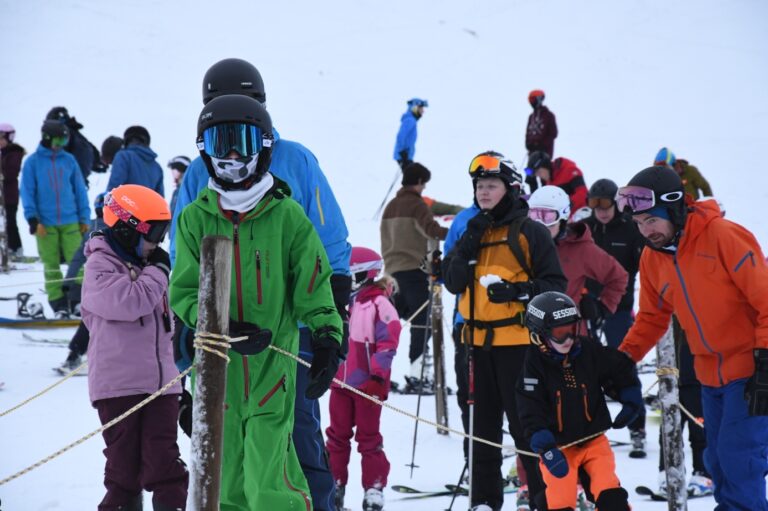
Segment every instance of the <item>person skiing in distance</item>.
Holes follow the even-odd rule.
[[[397,312],[389,299],[396,288],[394,280],[386,275],[379,276],[383,266],[382,257],[371,249],[353,246],[349,269],[353,276],[353,293],[350,311],[349,354],[336,373],[336,378],[380,400],[386,400],[389,392],[391,364],[397,349],[401,327]],[[364,494],[363,509],[381,511],[384,501],[383,489],[386,485],[390,466],[383,449],[383,440],[380,429],[381,406],[332,383],[329,405],[330,425],[326,431],[331,468],[336,484],[336,509],[344,509],[344,496],[348,478],[347,467],[349,463],[351,448],[350,441],[354,433],[362,459],[362,477]]]
[[[526,171],[527,175],[526,182],[529,186],[531,193],[535,192],[539,187],[547,185],[557,186],[563,189],[569,196],[571,212],[586,206],[588,191],[581,171],[572,160],[561,157],[552,160],[549,154],[542,151],[536,151],[530,154]]]
[[[666,332],[672,313],[676,315],[686,335],[692,354],[697,379],[702,383],[702,401],[707,447],[704,453],[704,463],[713,479],[715,500],[722,509],[768,510],[764,475],[768,470],[768,398],[768,293],[768,267],[761,249],[752,233],[739,225],[724,219],[714,201],[694,202],[686,196],[680,176],[669,167],[653,166],[641,171],[616,193],[619,210],[629,212],[648,244],[641,257],[639,313],[619,348],[638,363]]]
[[[105,191],[109,192],[113,188],[122,184],[138,184],[149,188],[164,196],[163,171],[156,159],[157,155],[150,147],[151,136],[144,126],[131,126],[126,129],[123,137],[125,146],[115,154],[112,164],[112,171]]]
[[[633,310],[636,276],[638,271],[640,256],[645,245],[645,240],[630,217],[618,211],[615,199],[618,186],[614,181],[604,178],[594,182],[589,190],[587,202],[592,214],[583,221],[589,229],[596,245],[604,250],[621,264],[628,274],[627,287],[614,313],[607,313],[603,319],[602,330],[608,346],[618,348],[634,320]],[[645,444],[645,409],[643,408],[633,422],[628,425],[633,446],[628,456],[635,458],[642,458],[646,457]],[[582,300],[598,300],[603,286],[590,278],[585,285],[589,293],[583,296]]]
[[[417,124],[424,113],[424,109],[429,106],[427,100],[418,98],[412,98],[407,102],[408,108],[406,112],[401,116],[401,123],[396,137],[396,141],[394,151],[394,158],[402,169],[413,163],[415,155],[415,146],[417,138]]]
[[[175,208],[178,197],[179,187],[185,173],[191,162],[188,157],[181,155],[173,158],[168,162],[167,166],[171,171],[175,186],[170,203],[172,212],[175,211]]]
[[[9,256],[11,260],[23,258],[23,250],[16,217],[19,201],[19,174],[21,170],[21,163],[26,152],[23,147],[15,143],[15,129],[10,123],[0,123],[0,166],[2,170],[3,186],[3,201],[5,212],[6,231]]]
[[[431,177],[430,170],[418,163],[410,163],[402,172],[402,187],[384,209],[380,226],[381,250],[387,272],[396,280],[400,291],[395,297],[395,305],[402,319],[411,318],[410,344],[409,351],[410,371],[406,378],[405,393],[434,392],[434,382],[424,359],[430,335],[429,329],[425,329],[428,313],[427,307],[421,306],[429,300],[429,276],[420,268],[427,253],[429,239],[443,240],[447,233],[447,228],[440,226],[422,197],[423,192]]]
[[[232,344],[226,387],[228,407],[224,411],[224,440],[220,502],[222,509],[312,509],[312,498],[292,442],[294,399],[317,399],[327,390],[338,368],[342,336],[342,321],[334,305],[330,283],[331,269],[320,239],[300,206],[290,198],[290,188],[269,172],[273,133],[270,116],[258,100],[240,94],[219,96],[206,103],[198,119],[198,147],[210,175],[209,186],[179,216],[176,242],[177,258],[170,284],[172,309],[190,330],[197,324],[201,240],[208,234],[231,235],[234,242],[229,336],[247,336],[247,340]],[[297,355],[299,350],[299,320],[310,329],[313,357],[304,396],[296,396],[296,361],[267,348],[271,343]],[[184,350],[191,354],[193,346],[185,345]]]
[[[551,237],[542,225],[527,220],[528,204],[519,197],[522,178],[512,163],[494,152],[480,153],[470,163],[469,170],[475,194],[475,205],[481,210],[467,222],[466,229],[443,262],[443,275],[446,287],[451,293],[460,294],[459,311],[466,322],[463,332],[463,342],[474,341],[473,349],[475,404],[474,435],[501,444],[504,413],[509,421],[511,433],[517,448],[530,450],[519,420],[515,403],[515,382],[522,369],[524,354],[530,342],[523,320],[525,303],[540,292],[565,289],[566,283]],[[472,464],[472,507],[499,510],[503,503],[500,449],[476,442]],[[531,509],[546,509],[543,499],[544,487],[537,463],[531,458],[523,460],[527,470]],[[474,303],[474,310],[470,311],[470,298]]]
[[[576,509],[579,470],[583,469],[589,476],[591,493],[596,496],[597,510],[629,511],[628,494],[621,486],[616,473],[614,456],[605,433],[563,450],[557,447],[577,441],[611,428],[621,428],[627,425],[644,405],[636,367],[631,359],[614,348],[606,347],[584,335],[576,304],[567,294],[545,291],[528,302],[525,323],[530,333],[532,346],[527,352],[521,377],[517,381],[517,408],[523,428],[533,450],[540,455],[540,467],[546,487],[546,500],[549,511],[564,511]],[[622,404],[622,409],[612,421],[603,393],[609,393]]]
[[[281,138],[273,125],[270,173],[284,182],[291,189],[291,198],[299,204],[319,235],[333,272],[330,278],[334,301],[339,315],[346,321],[351,281],[349,274],[350,245],[347,240],[348,232],[343,215],[330,186],[313,153],[301,144]],[[317,399],[305,399],[305,391],[309,381],[307,368],[299,363],[297,370],[295,410],[293,439],[300,462],[311,489],[313,504],[317,511],[332,510],[334,505],[334,482],[328,466],[320,419],[320,409]],[[226,58],[212,65],[203,77],[202,96],[204,105],[219,95],[242,94],[255,99],[265,106],[266,96],[263,79],[254,65],[242,59]],[[210,176],[201,156],[191,162],[180,185],[171,233],[170,249],[172,264],[175,260],[175,224],[183,209],[195,199],[208,185]],[[300,355],[305,361],[312,362],[311,330],[300,324]]]
[[[83,284],[82,317],[91,337],[88,347],[89,370],[88,375],[89,397],[103,425],[121,415],[179,375],[173,361],[172,326],[168,303],[169,254],[159,247],[169,229],[171,217],[167,204],[162,196],[147,188],[136,185],[124,185],[114,189],[105,199],[104,221],[107,227],[95,233],[86,246],[87,268]],[[182,387],[177,383],[142,408],[103,432],[106,461],[104,484],[107,492],[99,505],[98,510],[123,509],[133,511],[142,510],[142,490],[153,491],[153,510],[158,511],[185,510],[189,476],[177,443],[178,396]]]
[[[529,154],[536,151],[542,151],[550,155],[554,155],[554,142],[558,132],[555,116],[543,103],[545,96],[544,90],[537,90],[530,91],[528,98],[529,103],[533,111],[529,116],[526,129],[526,139],[525,144]]]
[[[50,306],[57,316],[68,317],[71,311],[62,286],[61,259],[69,262],[80,244],[84,233],[89,229],[90,215],[87,193],[81,172],[74,157],[63,149],[69,141],[70,132],[66,125],[57,121],[45,120],[41,129],[42,140],[35,152],[24,161],[20,193],[25,217],[29,225],[30,233],[36,236],[39,254],[45,270],[45,287]]]
[[[695,200],[698,200],[704,197],[709,197],[713,196],[712,190],[710,184],[703,176],[697,167],[690,164],[687,160],[676,158],[675,154],[667,148],[663,147],[659,151],[654,159],[654,165],[668,166],[676,171],[680,177],[683,183],[685,192]]]

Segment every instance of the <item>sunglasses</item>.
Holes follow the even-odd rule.
[[[608,209],[612,207],[615,203],[614,199],[610,198],[602,197],[595,197],[587,199],[587,204],[590,209]]]
[[[539,222],[547,226],[556,225],[560,220],[560,213],[556,210],[545,208],[533,208],[528,210],[528,217],[532,220]]]
[[[552,342],[559,345],[564,344],[567,340],[576,338],[579,324],[578,322],[571,323],[571,324],[553,327],[547,336],[547,339]]]
[[[223,123],[205,129],[200,140],[198,138],[198,149],[202,150],[211,157],[225,159],[234,149],[242,158],[258,154],[264,146],[271,146],[271,139],[258,127],[254,125],[241,123]]]
[[[110,193],[105,197],[104,206],[108,208],[121,220],[131,226],[142,235],[145,240],[154,243],[161,243],[169,230],[171,222],[162,220],[145,222],[135,217],[114,200]]]
[[[619,211],[624,211],[628,208],[633,213],[641,213],[649,210],[655,207],[657,203],[656,199],[656,195],[652,189],[638,186],[627,186],[619,189],[616,196],[616,201]],[[684,191],[674,191],[659,195],[659,201],[667,204],[676,202],[682,199],[684,195]]]

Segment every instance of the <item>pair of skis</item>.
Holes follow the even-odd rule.
[[[459,496],[468,496],[468,488],[462,486],[458,486],[454,484],[446,484],[442,490],[425,491],[413,488],[409,486],[401,485],[394,485],[390,487],[395,492],[407,495],[404,499],[415,499],[436,497],[451,496],[455,494]],[[510,485],[511,486],[505,486],[504,491],[505,494],[515,493],[518,489],[514,486]]]

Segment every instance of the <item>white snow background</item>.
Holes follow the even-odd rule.
[[[750,228],[764,244],[768,235],[763,209],[768,194],[762,158],[768,125],[768,4],[758,0],[714,0],[538,1],[389,1],[285,2],[142,0],[121,3],[90,0],[0,0],[0,31],[4,51],[0,97],[0,121],[16,125],[18,142],[32,152],[38,143],[40,125],[49,108],[62,104],[85,125],[83,133],[95,144],[135,123],[148,127],[161,165],[177,154],[195,155],[196,118],[201,108],[201,82],[206,68],[223,57],[242,57],[256,64],[265,79],[269,112],[282,137],[306,144],[317,156],[343,209],[353,244],[379,248],[378,224],[371,218],[397,168],[391,154],[406,100],[416,95],[431,103],[419,125],[416,159],[433,171],[426,194],[447,202],[469,205],[472,190],[465,170],[472,156],[492,148],[523,164],[528,90],[543,88],[560,129],[554,152],[577,161],[588,183],[607,176],[622,184],[651,162],[657,150],[665,145],[700,168],[727,209],[727,217]],[[0,479],[9,476],[100,426],[88,399],[85,378],[75,378],[0,420]],[[103,495],[103,440],[94,438],[1,488],[2,511],[94,509]],[[381,420],[386,452],[392,464],[389,482],[431,490],[456,481],[462,466],[461,439],[436,435],[434,428],[420,425],[414,479],[408,476],[413,422],[386,410]],[[51,369],[65,358],[66,349],[25,342],[20,331],[4,330],[0,339],[0,412],[57,381]],[[657,486],[657,423],[649,421],[647,460],[630,460],[624,447],[615,449],[619,474],[636,510],[666,509],[665,504],[647,502],[632,491],[637,484]],[[43,302],[41,266],[19,265],[23,270],[0,276],[0,296],[27,291]],[[388,489],[386,510],[444,509],[449,499],[405,501]],[[347,506],[361,508],[359,456],[353,451]],[[407,367],[407,330],[392,375],[400,382]],[[20,226],[27,255],[37,251],[20,212]],[[391,403],[415,411],[416,397],[391,396]],[[689,509],[697,511],[714,508],[712,498],[690,501]],[[91,197],[103,190],[108,176],[91,177]],[[69,338],[75,329],[32,332],[36,335]],[[450,424],[460,430],[459,410],[451,396]],[[447,342],[447,373],[453,386],[452,343]],[[422,402],[423,416],[434,418],[434,398]],[[13,316],[12,302],[1,302],[0,314]],[[189,461],[189,441],[180,435],[183,457]],[[627,430],[609,432],[610,438],[628,440]],[[453,509],[466,509],[466,498],[459,498]],[[171,176],[166,174],[167,198],[172,190]],[[514,497],[508,497],[503,509],[513,509]],[[326,425],[328,397],[321,400]],[[446,311],[454,302],[446,293]]]

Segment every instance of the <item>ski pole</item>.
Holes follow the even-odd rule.
[[[427,339],[431,329],[432,293],[430,292],[428,303],[424,336],[422,346],[421,364],[419,389],[417,399],[416,416],[420,417],[420,407],[424,384],[424,376],[426,360]],[[414,425],[414,432],[412,446],[412,453],[411,462],[408,466],[411,468],[410,477],[412,480],[413,470],[417,467],[414,463],[415,461],[415,454],[419,421],[416,421]]]
[[[399,168],[395,174],[394,178],[388,189],[387,193],[379,206],[376,211],[372,219],[373,220],[377,220],[381,214],[385,206],[389,196],[391,193],[400,175],[401,170]]]
[[[465,463],[464,465],[458,482],[457,483],[452,495],[452,499],[449,506],[445,511],[452,511],[453,505],[458,494],[460,486],[468,467],[468,463],[465,459]]]
[[[470,435],[468,454],[468,478],[469,510],[472,506],[473,489],[474,424],[474,335],[475,309],[475,273],[477,260],[471,260],[468,262],[470,270],[469,291],[469,312],[470,316],[469,321],[469,346],[467,352],[468,386],[468,395],[467,402],[469,409],[469,437]]]

